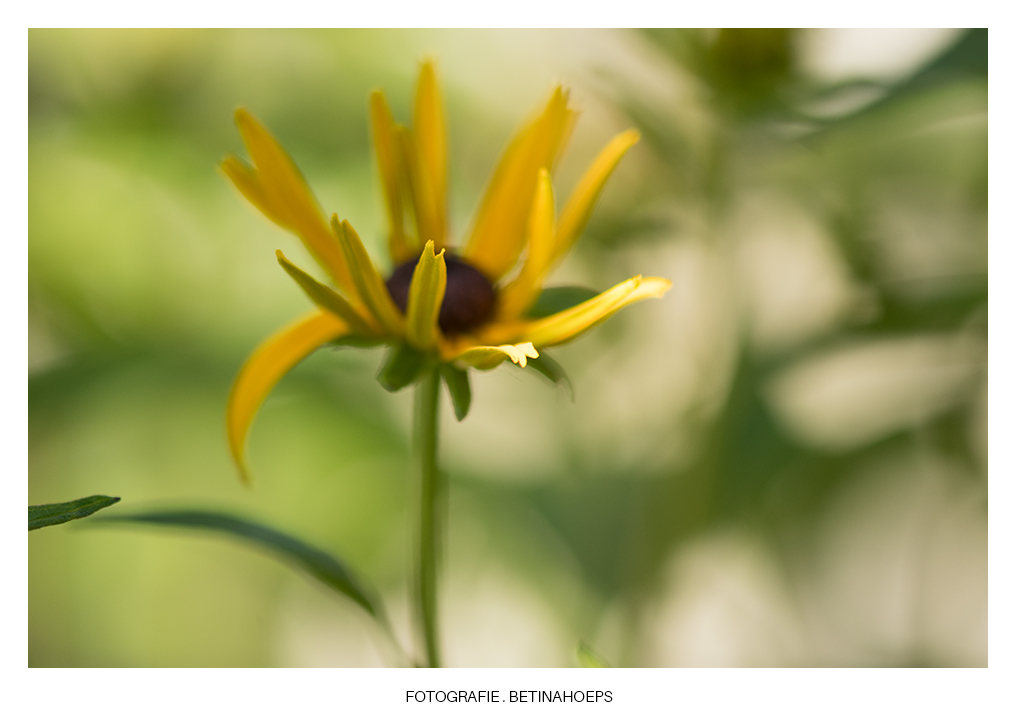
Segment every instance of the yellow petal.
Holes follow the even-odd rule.
[[[344,220],[340,223],[337,215],[333,215],[332,224],[353,279],[353,283],[367,309],[386,332],[396,337],[403,337],[405,327],[402,314],[393,301],[384,281],[375,268],[358,235],[348,221]]]
[[[392,259],[398,264],[414,257],[415,253],[406,237],[403,224],[405,211],[403,193],[407,182],[402,161],[402,153],[398,145],[393,117],[383,93],[376,90],[370,97],[370,113],[373,138],[389,219],[389,248]]]
[[[266,341],[250,356],[241,369],[233,385],[227,406],[227,434],[232,456],[244,480],[248,482],[249,476],[244,453],[244,446],[247,434],[254,416],[267,395],[284,374],[320,346],[349,332],[348,324],[327,312],[317,312],[282,330]]]
[[[496,367],[507,359],[525,369],[528,358],[536,359],[539,355],[533,344],[526,342],[514,345],[482,346],[470,347],[453,359],[454,363],[461,367],[472,367],[482,370],[488,370]]]
[[[265,128],[245,109],[237,109],[235,116],[236,123],[254,164],[246,179],[239,173],[236,164],[224,165],[224,170],[235,182],[240,177],[241,183],[237,186],[250,200],[276,222],[298,235],[307,247],[344,291],[353,292],[352,281],[340,248],[331,232],[318,204],[294,162]],[[247,194],[254,188],[249,182],[256,176],[261,194],[255,199]]]
[[[524,243],[529,212],[538,182],[540,168],[551,168],[574,117],[573,113],[567,107],[567,97],[559,86],[540,116],[524,128],[509,145],[492,177],[465,247],[464,258],[493,281],[499,279],[515,265]]]
[[[440,240],[445,237],[435,211],[433,190],[430,185],[430,181],[423,169],[417,143],[410,129],[397,125],[396,133],[407,178],[417,231],[418,239],[435,241],[439,250],[443,248],[443,244]]]
[[[420,350],[427,351],[434,347],[440,333],[437,324],[438,317],[446,289],[447,273],[443,250],[435,256],[433,241],[428,241],[413,274],[408,295],[406,323],[406,336],[409,343]]]
[[[654,277],[644,278],[637,276],[619,284],[589,300],[559,313],[537,320],[494,323],[483,328],[477,332],[478,339],[491,344],[526,340],[541,348],[567,342],[602,321],[621,308],[639,300],[651,297],[660,297],[672,286],[669,280]]]
[[[420,230],[420,240],[432,239],[439,250],[443,248],[445,241],[447,218],[447,161],[446,128],[440,92],[433,64],[428,61],[422,65],[416,93],[413,121],[413,137],[417,158],[419,181],[418,206],[423,207],[428,226]]]
[[[262,188],[256,171],[242,160],[234,156],[230,156],[221,161],[220,168],[233,183],[245,198],[276,224],[288,228],[276,209],[274,209]]]
[[[551,263],[566,254],[579,236],[589,220],[594,206],[608,178],[624,155],[640,138],[639,133],[630,129],[612,139],[593,162],[575,188],[562,213],[556,236],[554,256]]]
[[[504,320],[515,319],[522,316],[533,304],[540,292],[542,282],[551,260],[555,247],[554,227],[555,215],[553,190],[549,172],[542,168],[531,210],[527,236],[527,256],[518,277],[505,287],[499,294],[498,318]]]
[[[324,310],[331,312],[345,321],[352,332],[359,335],[370,336],[377,335],[379,331],[376,326],[366,321],[353,307],[349,302],[338,293],[330,288],[318,282],[310,275],[295,265],[286,258],[281,250],[276,250],[277,261],[283,268],[300,286],[312,301]]]

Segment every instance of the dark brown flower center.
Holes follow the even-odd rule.
[[[447,276],[446,293],[439,312],[438,324],[444,334],[453,335],[469,331],[486,321],[494,309],[495,293],[492,285],[480,271],[462,260],[446,252],[445,257]],[[406,312],[410,285],[418,261],[412,260],[397,267],[386,284],[390,294],[401,311]]]

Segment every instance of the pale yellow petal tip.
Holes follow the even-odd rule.
[[[531,342],[525,342],[512,345],[505,345],[497,346],[497,349],[501,350],[510,358],[512,362],[518,365],[522,368],[526,367],[528,358],[536,359],[539,354]]]
[[[458,354],[452,353],[452,362],[461,368],[472,367],[482,370],[489,370],[495,368],[507,359],[521,367],[525,367],[528,359],[536,359],[539,355],[534,345],[529,342],[516,344],[492,345],[478,345],[464,348],[460,347]]]
[[[642,278],[641,275],[637,280],[637,287],[643,295],[650,297],[661,298],[671,288],[672,284],[671,280],[655,277]]]
[[[526,368],[527,360],[528,358],[535,359],[539,357],[539,353],[531,342],[523,342],[513,346],[519,354],[518,359],[513,357],[513,362],[517,364],[522,368]],[[512,357],[511,352],[509,357]]]

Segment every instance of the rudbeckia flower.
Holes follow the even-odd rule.
[[[297,167],[273,136],[246,109],[236,111],[236,123],[253,164],[231,156],[220,166],[242,194],[273,222],[297,235],[327,273],[330,284],[321,283],[277,251],[278,262],[317,306],[317,310],[283,329],[263,343],[242,366],[228,401],[227,432],[233,457],[245,478],[244,441],[254,416],[265,397],[285,373],[312,352],[326,343],[387,344],[393,349],[379,378],[389,390],[411,383],[426,364],[439,363],[460,420],[469,406],[467,369],[489,370],[506,361],[525,367],[542,349],[568,342],[628,304],[648,297],[660,297],[671,285],[666,279],[635,276],[597,295],[558,310],[565,295],[542,289],[543,282],[580,236],[605,182],[628,149],[638,141],[638,133],[630,129],[613,138],[590,165],[560,212],[556,213],[551,173],[577,117],[563,88],[556,88],[542,111],[516,134],[499,161],[469,231],[455,249],[451,246],[447,206],[447,155],[445,122],[434,65],[424,62],[418,81],[411,128],[397,124],[381,91],[370,97],[370,121],[389,222],[388,245],[393,270],[387,280],[373,263],[350,222],[335,215],[328,221]]]

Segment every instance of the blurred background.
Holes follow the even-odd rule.
[[[385,264],[384,209],[369,143],[366,104],[371,89],[384,87],[398,119],[407,121],[418,62],[429,54],[438,62],[450,130],[452,235],[462,235],[509,134],[563,81],[582,115],[555,178],[559,204],[606,140],[631,125],[644,136],[613,177],[583,239],[551,282],[605,288],[635,273],[668,277],[675,285],[662,300],[636,304],[557,353],[574,382],[575,397],[509,365],[474,377],[474,406],[463,423],[442,412],[442,455],[450,480],[448,544],[442,588],[443,638],[448,665],[573,666],[580,639],[614,666],[987,666],[987,30],[694,31],[29,31],[29,504],[50,503],[96,494],[122,496],[117,512],[192,505],[249,516],[335,553],[380,589],[403,642],[410,642],[407,586],[411,539],[410,391],[389,395],[374,381],[380,350],[319,350],[282,381],[256,419],[249,442],[255,488],[245,491],[230,463],[223,413],[233,375],[258,342],[312,306],[275,262],[275,248],[314,269],[299,243],[252,208],[216,169],[223,155],[244,152],[231,113],[241,104],[260,117],[295,158],[327,212],[350,218],[379,264]],[[315,580],[231,539],[164,529],[91,527],[83,522],[29,534],[29,666],[374,666],[390,664],[370,619]]]

